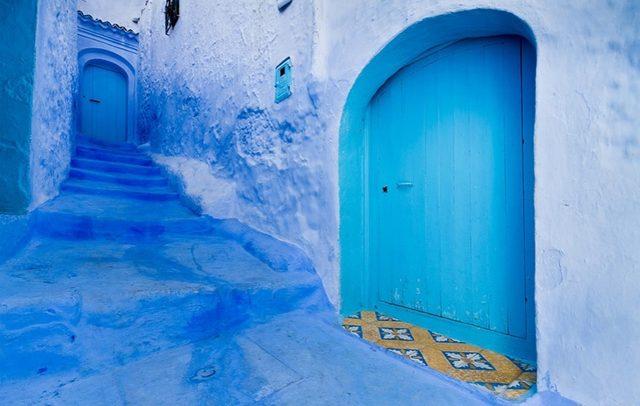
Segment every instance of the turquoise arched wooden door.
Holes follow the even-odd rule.
[[[86,136],[108,142],[126,142],[127,114],[127,80],[123,73],[106,66],[89,64],[84,68],[81,84],[81,133]]]
[[[532,93],[526,57],[529,45],[516,37],[495,37],[460,41],[441,48],[402,69],[385,83],[372,100],[367,117],[369,152],[369,254],[371,295],[376,308],[452,336],[531,359],[534,346],[533,317],[532,135],[529,126]]]

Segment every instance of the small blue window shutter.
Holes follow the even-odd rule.
[[[292,68],[291,59],[288,57],[276,66],[275,73],[275,102],[278,103],[287,98],[292,94],[291,90],[292,74]]]

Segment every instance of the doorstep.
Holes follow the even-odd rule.
[[[449,376],[485,389],[500,397],[512,400],[519,400],[532,394],[535,390],[537,373],[535,366],[480,347],[468,344],[446,336],[372,311],[362,311],[346,317],[343,322],[343,327],[349,332],[361,338],[376,344],[410,360],[424,367],[428,367]]]

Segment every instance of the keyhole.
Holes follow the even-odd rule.
[[[384,193],[388,193],[388,186],[386,185],[384,185],[382,189],[383,194]]]

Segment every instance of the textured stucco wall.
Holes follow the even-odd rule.
[[[635,310],[640,304],[638,277],[640,258],[640,96],[640,6],[634,0],[560,3],[549,0],[430,1],[392,0],[375,4],[365,0],[294,1],[289,10],[279,15],[272,2],[185,1],[176,31],[164,37],[161,4],[156,0],[144,18],[142,32],[142,130],[150,138],[153,150],[169,156],[164,162],[183,178],[209,214],[221,217],[236,217],[258,228],[300,245],[312,257],[331,299],[338,303],[338,136],[344,102],[360,71],[392,38],[412,24],[435,15],[480,7],[506,10],[523,19],[532,28],[537,48],[535,151],[536,308],[539,387],[587,404],[632,404],[640,395],[640,371],[620,366],[640,364],[640,327]],[[294,62],[294,96],[280,105],[273,104],[272,68],[288,54]],[[216,188],[198,188],[195,174],[210,181]]]
[[[133,22],[134,19],[139,18],[148,0],[77,0],[79,10],[96,18],[116,24],[138,32],[138,24]]]
[[[184,176],[188,190],[200,190],[198,199],[207,213],[221,218],[235,217],[259,229],[301,246],[309,253],[335,301],[337,281],[335,246],[336,225],[333,196],[334,188],[326,171],[333,171],[323,134],[323,123],[317,116],[317,86],[310,74],[314,36],[313,25],[315,11],[312,2],[296,1],[281,15],[273,2],[259,2],[244,0],[236,2],[199,0],[181,3],[181,16],[174,31],[167,37],[164,32],[163,2],[155,2],[142,15],[140,45],[140,134],[150,139],[153,150],[177,158],[163,161]],[[274,68],[288,55],[293,60],[293,96],[279,104],[274,103]],[[198,180],[206,179],[207,188],[198,187]]]
[[[29,146],[33,83],[35,60],[35,47],[37,7],[35,2],[27,1],[15,2],[11,0],[0,0],[0,25],[3,29],[0,44],[0,212],[18,213],[26,211],[30,198],[29,175]]]
[[[31,133],[31,200],[30,207],[35,207],[56,195],[60,184],[66,178],[70,157],[73,132],[73,99],[77,83],[77,19],[76,8],[77,0],[40,0],[38,10],[38,23],[36,39],[36,56]]]

